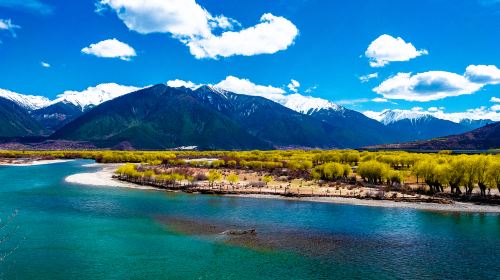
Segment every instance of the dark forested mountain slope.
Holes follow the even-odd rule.
[[[250,134],[228,117],[199,101],[188,91],[168,87],[164,85],[156,85],[106,102],[90,110],[52,135],[51,138],[58,139],[89,141],[101,147],[112,147],[126,141],[135,149],[161,149],[185,146],[197,146],[202,149],[267,149],[272,147],[270,144]]]
[[[44,132],[42,127],[31,117],[26,109],[20,106],[14,102],[0,97],[0,137],[12,137],[33,136],[42,135]]]

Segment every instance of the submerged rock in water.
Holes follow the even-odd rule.
[[[254,229],[249,229],[245,230],[227,230],[221,233],[224,235],[254,235],[256,234],[256,230]]]

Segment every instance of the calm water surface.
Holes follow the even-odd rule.
[[[0,279],[339,279],[500,279],[500,216],[493,214],[471,214],[439,213],[405,209],[380,208],[261,199],[239,198],[167,193],[154,191],[72,185],[64,182],[66,176],[77,173],[96,171],[97,167],[84,167],[92,161],[83,160],[50,165],[23,167],[0,167],[0,216],[2,220],[0,232],[0,254],[6,258],[0,264]],[[218,234],[224,230],[256,228],[258,235],[231,237]],[[17,210],[17,215],[8,223],[8,217]]]

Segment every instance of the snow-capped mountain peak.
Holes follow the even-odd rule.
[[[323,109],[330,109],[336,111],[340,111],[344,108],[328,100],[309,96],[305,96],[300,94],[291,94],[289,95],[273,95],[270,99],[288,108],[303,114],[312,114]]]
[[[125,86],[114,83],[107,83],[103,84],[100,84],[94,87],[90,87],[83,91],[66,91],[58,96],[55,100],[49,103],[51,104],[55,104],[60,102],[65,103],[69,103],[74,105],[78,107],[83,111],[90,106],[96,106],[102,103],[118,97],[123,95],[129,93],[139,90],[141,88],[130,86]]]
[[[42,108],[47,106],[50,104],[50,100],[48,98],[41,96],[27,95],[21,94],[6,90],[2,89],[0,89],[0,97],[10,100],[14,102],[25,109],[30,111]]]
[[[429,113],[417,110],[384,110],[380,115],[378,120],[384,124],[384,125],[388,125],[399,121],[407,119],[413,123],[421,119],[431,117],[433,116]]]
[[[226,84],[208,85],[201,85],[180,80],[174,80],[167,82],[167,86],[178,88],[184,87],[193,90],[198,90],[201,88],[226,96],[229,91],[238,94],[242,94],[263,97],[302,114],[309,114],[309,115],[324,109],[338,111],[343,111],[344,107],[338,105],[330,101],[325,99],[302,95],[298,93],[288,94],[273,92],[269,92],[268,88],[262,86],[262,91],[255,90],[256,87],[247,84],[246,88],[238,89],[230,84],[226,89],[224,86]]]

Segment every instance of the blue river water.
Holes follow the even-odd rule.
[[[500,216],[494,214],[449,213],[389,208],[382,208],[280,200],[214,196],[119,188],[87,186],[65,183],[64,178],[72,174],[97,171],[97,167],[84,166],[93,161],[78,160],[69,162],[25,167],[0,167],[0,279],[500,279]],[[256,229],[256,235],[223,235],[224,230]]]

